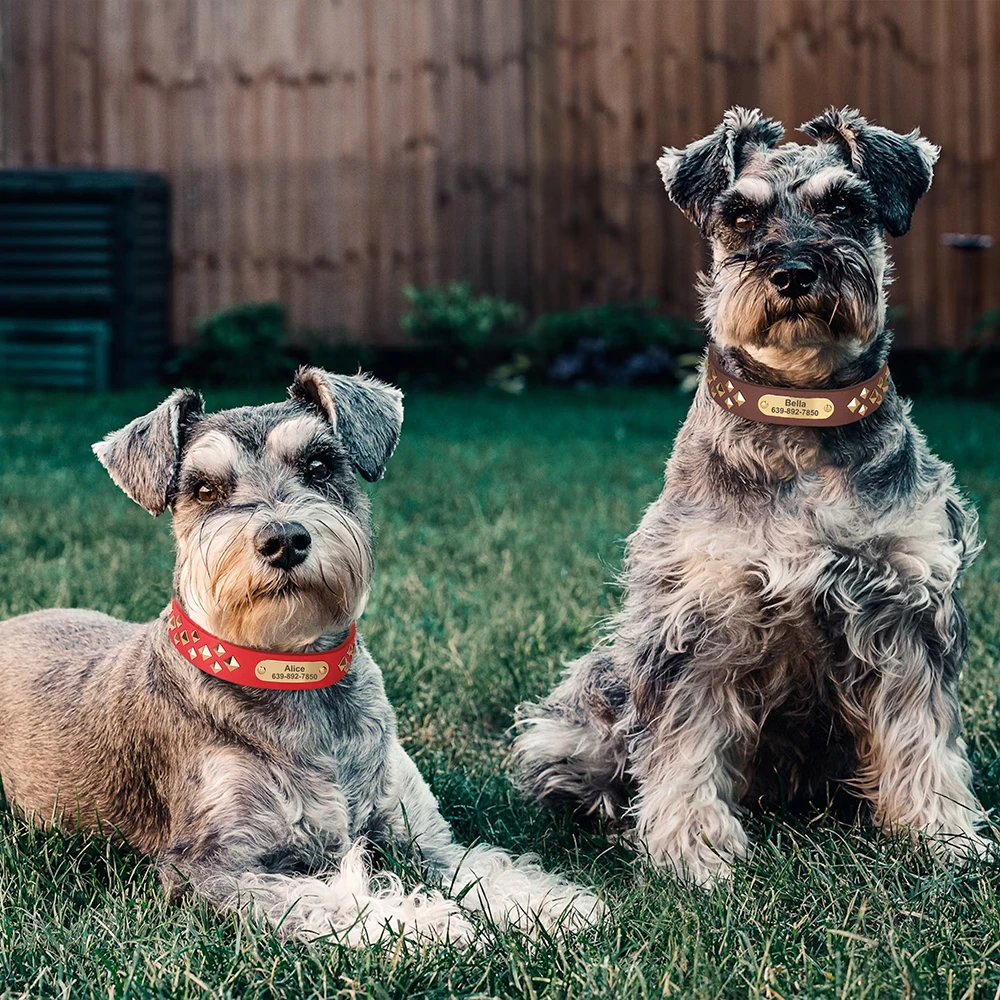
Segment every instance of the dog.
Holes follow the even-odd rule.
[[[814,800],[832,787],[870,805],[875,823],[887,831],[923,831],[940,856],[956,859],[985,852],[956,692],[967,641],[967,620],[956,589],[978,550],[976,516],[955,487],[953,470],[931,452],[889,377],[885,290],[890,274],[885,235],[904,235],[918,199],[928,190],[939,150],[916,131],[903,135],[869,123],[855,109],[829,110],[801,127],[816,144],[783,143],[782,125],[757,111],[733,108],[713,133],[681,149],[666,148],[658,163],[669,197],[707,236],[713,259],[699,286],[711,344],[698,388],[667,465],[664,488],[626,544],[622,606],[602,643],[573,664],[546,700],[518,707],[514,748],[522,786],[535,798],[619,823],[653,858],[690,882],[709,886],[727,880],[748,846],[739,814],[751,802]]]
[[[34,820],[69,830],[104,830],[154,859],[169,894],[195,893],[223,910],[237,910],[293,939],[329,936],[353,946],[375,941],[386,931],[414,939],[466,940],[475,933],[472,911],[527,932],[584,926],[601,915],[596,897],[545,871],[530,857],[513,858],[497,847],[458,845],[427,784],[401,745],[379,669],[356,630],[373,579],[371,505],[355,476],[379,480],[399,438],[403,416],[401,392],[369,376],[344,376],[306,367],[298,372],[287,401],[205,414],[200,394],[185,388],[94,446],[97,457],[124,492],[154,516],[170,509],[177,551],[173,602],[149,624],[130,624],[90,610],[47,610],[0,623],[0,770],[7,799]],[[369,875],[368,842],[413,860],[430,886],[407,892],[394,874]]]

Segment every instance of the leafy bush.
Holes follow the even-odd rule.
[[[179,348],[167,366],[168,374],[179,377],[193,384],[208,386],[273,382],[288,378],[298,362],[285,346],[287,327],[286,309],[279,303],[247,303],[223,311],[195,322],[196,339]]]
[[[417,340],[439,353],[443,373],[458,377],[483,374],[498,362],[511,348],[514,336],[525,323],[525,311],[517,304],[492,295],[475,296],[469,282],[453,282],[443,287],[406,287],[405,292],[411,308],[402,318],[402,328]]]
[[[591,306],[572,311],[542,315],[535,321],[522,345],[522,353],[533,359],[534,367],[550,381],[634,384],[638,382],[681,381],[695,354],[698,361],[705,337],[692,322],[667,317],[659,313],[657,300],[650,298],[636,303]]]

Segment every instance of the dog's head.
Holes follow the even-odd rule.
[[[712,273],[701,277],[705,317],[718,344],[754,349],[810,347],[850,356],[869,342],[884,327],[888,264],[884,235],[900,236],[908,230],[916,202],[928,189],[939,150],[915,131],[905,136],[868,123],[856,110],[829,110],[801,127],[817,145],[779,144],[783,126],[755,111],[733,108],[713,133],[683,149],[666,149],[658,162],[669,196],[712,242]]]
[[[315,368],[302,368],[291,386],[289,401],[204,415],[201,396],[189,389],[176,390],[160,406],[94,445],[96,455],[125,493],[155,516],[170,508],[177,547],[175,590],[185,610],[206,629],[232,642],[257,648],[295,651],[344,628],[362,613],[369,593],[373,568],[370,504],[356,481],[356,471],[370,481],[379,480],[399,438],[403,416],[401,392],[371,377],[334,375]]]

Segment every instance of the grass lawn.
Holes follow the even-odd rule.
[[[409,397],[402,441],[384,482],[373,488],[378,535],[376,589],[362,628],[384,672],[404,737],[461,837],[540,853],[546,863],[598,888],[613,913],[604,926],[576,939],[530,944],[516,935],[489,934],[479,950],[414,948],[395,942],[364,951],[277,942],[201,905],[167,906],[149,863],[99,840],[40,833],[0,811],[0,989],[3,997],[390,997],[489,996],[971,998],[1000,996],[1000,870],[994,865],[958,873],[935,867],[921,850],[822,815],[753,814],[748,822],[754,847],[731,889],[709,895],[637,865],[627,851],[519,800],[505,774],[506,730],[516,701],[547,690],[565,658],[584,652],[617,598],[613,583],[625,537],[659,489],[664,459],[688,403],[681,395],[652,391]],[[90,453],[89,443],[160,401],[162,391],[100,396],[0,395],[0,619],[48,606],[81,606],[136,620],[153,618],[168,601],[172,560],[168,515],[155,521],[118,491]],[[996,673],[1000,604],[1000,408],[966,402],[919,401],[914,411],[935,449],[955,464],[991,541],[965,584],[973,641],[962,697],[980,796],[988,807],[1000,800],[1000,720]],[[211,393],[210,408],[280,397],[275,393]]]

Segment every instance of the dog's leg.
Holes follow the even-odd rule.
[[[471,926],[456,904],[436,890],[405,891],[397,876],[385,873],[370,876],[363,841],[355,841],[332,874],[312,876],[271,872],[260,858],[244,862],[245,870],[240,870],[233,857],[215,856],[200,862],[181,857],[164,859],[160,878],[171,893],[188,889],[221,909],[240,911],[256,923],[270,925],[282,937],[308,941],[324,936],[355,947],[375,942],[384,936],[400,934],[415,941],[442,940],[462,941],[471,934]]]
[[[397,747],[393,764],[396,776],[395,801],[389,810],[388,821],[396,842],[417,856],[428,879],[440,884],[446,893],[459,899],[463,909],[481,912],[501,926],[513,925],[529,933],[560,927],[577,930],[598,920],[603,913],[603,905],[594,895],[556,875],[546,872],[533,856],[513,857],[502,849],[486,845],[465,847],[455,842],[449,825],[441,814],[436,800],[417,768],[402,748]]]
[[[847,612],[843,620],[846,642],[862,673],[871,673],[858,699],[844,701],[845,720],[855,733],[859,763],[854,783],[873,805],[876,823],[888,830],[907,828],[928,834],[932,848],[941,856],[956,858],[985,854],[991,847],[977,832],[985,816],[971,789],[972,772],[963,738],[957,687],[967,643],[967,619],[955,589],[958,576],[975,553],[975,518],[963,512],[957,501],[948,507],[954,522],[954,544],[927,548],[918,557],[908,553],[893,572],[876,576],[860,567],[834,574],[829,596]]]
[[[855,783],[873,804],[876,823],[889,831],[904,828],[926,832],[933,849],[942,856],[959,858],[986,852],[988,844],[976,833],[984,814],[971,789],[972,771],[961,734],[961,721],[955,681],[945,677],[939,644],[937,659],[923,636],[925,632],[919,621],[901,622],[897,630],[875,642],[881,650],[878,679],[873,682],[862,707],[863,722],[858,732],[859,767]]]
[[[636,818],[636,834],[654,861],[670,865],[678,876],[699,885],[709,886],[728,879],[733,861],[746,855],[747,836],[734,811],[736,776],[732,758],[734,737],[739,730],[739,714],[722,693],[713,698],[711,688],[699,688],[687,681],[681,681],[672,689],[656,725],[635,741],[631,749],[631,769],[638,783],[638,792],[632,808]],[[691,676],[698,674],[695,666],[690,665]]]
[[[626,750],[623,739],[612,730],[627,694],[615,680],[611,652],[601,648],[570,664],[563,680],[542,703],[522,703],[515,712],[518,731],[513,747],[520,787],[535,798],[550,805],[566,804],[583,814],[612,819],[620,818],[628,804],[624,776]]]
[[[206,760],[198,797],[180,806],[172,846],[160,859],[161,880],[173,896],[190,890],[221,909],[241,911],[257,923],[269,924],[282,936],[308,941],[324,935],[356,947],[399,933],[413,940],[466,939],[473,929],[457,905],[436,890],[405,891],[397,876],[385,873],[370,876],[363,841],[350,838],[348,806],[337,786],[318,780],[305,812],[293,786],[272,780],[255,765],[228,754]]]

